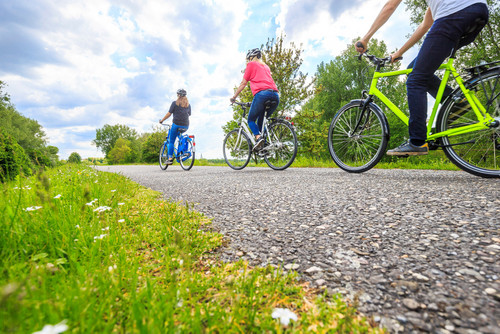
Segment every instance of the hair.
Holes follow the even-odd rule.
[[[178,97],[176,101],[176,105],[181,107],[183,108],[187,108],[189,106],[189,102],[186,96],[182,96],[178,94]]]
[[[256,61],[262,64],[265,64],[262,58],[263,57],[259,58],[257,56],[253,56],[255,57],[251,57],[250,59],[247,59],[247,63],[251,62],[252,61]]]

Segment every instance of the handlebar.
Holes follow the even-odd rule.
[[[234,102],[233,103],[243,107],[247,108],[251,106],[251,102],[249,102],[243,103],[239,102],[236,101]]]
[[[378,67],[384,67],[387,63],[391,63],[392,59],[392,57],[390,56],[383,58],[379,58],[373,55],[368,54],[367,52],[368,50],[364,51],[366,52],[360,54],[358,57],[359,61],[364,56],[375,65]],[[403,58],[404,57],[399,57],[394,61],[402,60]],[[362,44],[358,42],[357,44]]]

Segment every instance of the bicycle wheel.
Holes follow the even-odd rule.
[[[251,154],[251,148],[252,148],[250,140],[246,134],[242,129],[238,128],[231,131],[227,134],[224,140],[223,147],[223,152],[226,163],[232,168],[236,170],[240,170],[247,166],[250,160]]]
[[[491,178],[500,178],[500,125],[483,130],[441,138],[445,154],[454,164],[463,170],[477,176]],[[475,95],[484,107],[490,116],[500,121],[500,69],[495,69],[469,79],[466,85]],[[457,89],[440,110],[437,125],[438,132],[466,125],[477,123],[478,119],[461,91]]]
[[[182,153],[179,158],[180,164],[183,169],[187,171],[191,169],[193,166],[195,159],[195,153],[193,148],[193,144],[191,139],[188,139],[188,150],[183,152]]]
[[[268,166],[275,170],[283,170],[289,167],[293,162],[297,154],[297,138],[293,127],[287,122],[278,120],[271,123],[268,128],[268,132],[265,145],[263,149],[258,154],[262,154]]]
[[[333,118],[329,129],[328,138],[329,150],[332,158],[337,165],[342,169],[348,172],[359,173],[369,170],[379,162],[386,150],[389,137],[389,130],[387,120],[385,116],[376,105],[370,104],[362,114],[362,101],[354,101],[342,107]]]
[[[166,170],[168,167],[167,163],[168,157],[167,153],[168,151],[168,143],[166,142],[165,141],[161,147],[159,157],[159,163],[160,167],[162,170]]]

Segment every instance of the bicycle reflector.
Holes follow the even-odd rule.
[[[193,146],[195,146],[195,139],[194,141],[195,136],[193,135],[189,135],[189,138],[192,139],[193,143]]]

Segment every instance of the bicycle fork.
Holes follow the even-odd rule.
[[[356,125],[352,131],[353,132],[348,135],[352,136],[360,129],[361,132],[365,127],[369,119],[370,114],[370,110],[368,109],[368,105],[373,101],[372,96],[373,95],[367,95],[369,96],[365,99],[360,107],[361,109],[361,113],[357,121]],[[364,125],[360,125],[362,124],[365,113],[367,113],[367,116],[364,121]],[[367,92],[362,92],[365,93]]]

